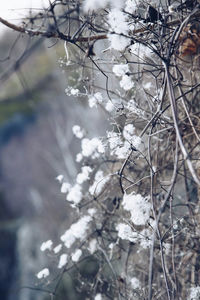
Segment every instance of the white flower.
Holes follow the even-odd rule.
[[[62,248],[62,244],[60,244],[56,246],[53,250],[55,254],[59,253]]]
[[[81,249],[77,249],[72,255],[72,257],[71,257],[73,262],[78,262],[82,254],[82,253]]]
[[[78,139],[82,139],[84,137],[85,133],[86,132],[82,129],[81,128],[79,125],[75,125],[72,127],[72,131],[73,133]]]
[[[58,267],[59,269],[65,266],[67,262],[68,256],[67,254],[62,254],[60,257]]]
[[[42,243],[41,247],[40,248],[40,249],[42,252],[46,250],[51,250],[52,248],[53,242],[50,240],[47,241]]]
[[[127,194],[125,193],[123,197],[123,199],[122,206],[123,206],[125,210],[129,211],[131,214],[131,221],[136,225],[143,225],[146,223],[150,216],[151,205],[148,200],[150,198],[148,197],[143,197],[142,195],[138,194],[130,193],[132,194]]]
[[[49,269],[48,268],[44,268],[44,269],[37,273],[39,274],[36,275],[38,279],[47,278],[45,277],[49,276],[50,272],[49,274]]]

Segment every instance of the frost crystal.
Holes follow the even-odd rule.
[[[82,155],[86,157],[88,157],[92,156],[92,158],[96,158],[99,157],[99,153],[104,153],[104,147],[101,141],[97,138],[93,138],[90,140],[86,138],[85,137],[82,141]]]
[[[78,89],[74,89],[72,88],[70,92],[72,96],[78,96],[79,92],[79,90]]]
[[[44,268],[44,269],[37,273],[39,274],[36,275],[38,279],[47,278],[45,277],[49,276],[50,272],[49,274],[49,269],[48,268]]]
[[[66,193],[70,190],[71,186],[69,183],[63,182],[61,188],[61,193]]]
[[[123,76],[120,82],[120,86],[126,91],[127,91],[134,87],[134,83],[128,75],[123,75]]]
[[[130,140],[132,136],[133,136],[135,131],[135,126],[134,128],[133,124],[128,124],[124,127],[123,131],[123,135],[125,139]]]
[[[100,0],[102,1],[96,0],[85,0],[84,3],[84,4],[83,8],[85,12],[86,12],[99,9],[100,8],[104,8],[109,2],[109,0]]]
[[[116,228],[117,229],[119,238],[123,239],[124,240],[129,240],[131,242],[136,242],[137,240],[137,233],[133,232],[131,228],[128,224],[121,223],[117,225]]]
[[[126,91],[131,89],[132,87],[133,89],[134,83],[131,79],[127,74],[129,72],[129,68],[128,64],[119,64],[121,65],[116,65],[113,67],[113,71],[116,76],[121,77],[122,77],[121,81],[120,82],[120,86]]]
[[[141,287],[140,281],[135,277],[133,277],[132,279],[131,277],[130,283],[131,281],[131,285],[133,289],[136,289]]]
[[[126,0],[125,11],[130,13],[130,14],[134,13],[137,9],[139,5],[139,1],[135,0]]]
[[[129,152],[131,144],[127,141],[123,142],[119,133],[113,132],[107,132],[107,135],[109,144],[111,151],[111,155],[116,155],[118,159],[122,159],[126,158]]]
[[[90,185],[89,191],[91,195],[97,194],[96,195],[100,194],[104,186],[109,179],[108,177],[104,177],[103,171],[101,170],[100,170],[96,172],[93,185],[91,187]]]
[[[114,50],[122,51],[128,46],[130,42],[129,39],[123,36],[120,36],[120,34],[128,35],[129,26],[127,20],[127,16],[118,8],[113,8],[108,15],[108,22],[110,29],[110,31],[112,31],[116,34],[108,34],[108,40],[109,40],[111,44],[111,48],[116,49]]]
[[[81,249],[77,249],[72,255],[72,257],[71,257],[73,262],[78,262],[82,254],[82,253]]]
[[[85,166],[81,168],[82,172],[78,174],[76,180],[78,184],[81,184],[89,179],[89,175],[92,171],[91,167],[87,166]]]
[[[124,138],[136,148],[138,148],[140,146],[141,142],[141,138],[138,136],[134,135],[135,129],[135,128],[132,124],[128,124],[124,127],[123,132],[123,134]]]
[[[95,300],[102,300],[103,299],[101,294],[99,293],[97,294],[96,295],[94,299]]]
[[[56,246],[53,250],[55,254],[59,253],[62,248],[62,244],[60,244]]]
[[[81,162],[82,158],[83,160],[83,155],[80,153],[79,152],[76,156],[76,162]]]
[[[63,241],[65,246],[68,248],[70,248],[76,240],[76,239],[71,230],[72,229],[67,230],[61,237],[61,241]]]
[[[56,178],[57,181],[58,179],[59,183],[63,183],[62,182],[64,178],[64,176],[62,175],[58,175]]]
[[[125,210],[129,211],[131,214],[131,221],[136,225],[144,225],[147,221],[149,219],[150,215],[151,204],[148,201],[148,197],[143,197],[142,195],[138,194],[130,193],[132,194],[127,194],[125,193],[124,195],[122,204]]]
[[[110,42],[110,47],[118,51],[124,51],[124,50],[128,45],[129,47],[130,42],[129,39],[123,36],[122,36],[115,34],[107,34],[108,39]]]
[[[65,266],[67,262],[68,257],[67,254],[62,254],[60,257],[60,258],[58,266],[59,269]]]
[[[72,232],[75,237],[76,238],[82,240],[86,237],[86,232],[89,227],[89,222],[93,219],[89,216],[83,216],[78,222],[71,225],[71,227],[70,227]]]
[[[145,249],[149,248],[151,244],[151,240],[149,237],[151,236],[151,232],[147,229],[142,230],[141,232],[134,232],[128,224],[120,223],[116,226],[116,228],[118,232],[118,237],[124,240],[128,240],[131,242],[137,243],[139,245],[144,249]]]
[[[95,254],[94,253],[97,249],[97,240],[96,239],[92,239],[89,243],[88,250],[91,254]]]
[[[128,22],[126,21],[127,17],[122,11],[116,8],[113,9],[112,8],[108,15],[108,22],[110,26],[110,30],[113,31],[118,34],[127,34],[129,29]]]
[[[152,87],[152,83],[150,82],[146,82],[143,86],[144,89],[151,89]]]
[[[112,150],[121,145],[122,145],[122,142],[120,134],[115,132],[107,132],[107,136],[110,148]]]
[[[142,44],[136,43],[134,44],[129,47],[130,51],[133,55],[135,55],[141,59],[142,60],[143,60],[147,57],[151,57],[153,52],[147,47]]]
[[[63,242],[66,247],[69,248],[71,247],[76,240],[76,239],[80,239],[82,241],[86,236],[87,231],[89,227],[89,224],[92,219],[92,217],[90,216],[83,216],[82,218],[75,223],[71,225],[71,226],[60,238]]]
[[[100,9],[103,8],[104,8],[109,4],[113,7],[121,7],[123,2],[121,1],[123,0],[100,0],[102,1],[96,0],[85,0],[83,6],[84,13],[85,12],[87,12]]]
[[[127,108],[130,112],[135,114],[141,117],[144,115],[144,111],[143,111],[140,109],[136,107],[136,104],[134,100],[130,100],[128,103]]]
[[[121,147],[117,147],[114,152],[118,159],[125,159],[127,156],[130,150],[130,143],[126,141],[125,141]]]
[[[89,107],[97,107],[97,104],[101,104],[103,102],[103,98],[101,93],[99,92],[95,93],[92,97],[91,95],[88,100],[89,104]]]
[[[76,204],[80,203],[80,202],[82,199],[82,189],[80,185],[79,184],[75,184],[70,190],[66,198],[67,201],[71,202],[76,205]]]
[[[120,77],[124,75],[129,72],[129,68],[128,64],[117,64],[119,65],[114,65],[113,68],[113,72],[116,76]]]
[[[47,241],[42,243],[41,247],[40,248],[40,249],[42,252],[46,250],[51,250],[52,248],[53,242],[50,240]]]
[[[105,108],[108,112],[111,112],[115,109],[119,109],[117,108],[122,107],[122,105],[120,99],[114,99],[110,100],[106,103]]]
[[[199,300],[200,298],[200,286],[196,286],[198,287],[194,287],[190,288],[190,294],[188,300]]]
[[[82,139],[83,138],[85,133],[83,129],[80,129],[82,128],[78,125],[74,125],[72,128],[73,135],[74,134],[78,139]]]
[[[149,229],[143,229],[140,233],[139,235],[138,233],[138,242],[139,242],[141,247],[144,249],[146,249],[150,247],[151,245],[151,237],[152,235]]]
[[[90,216],[93,217],[97,212],[96,208],[89,208],[91,209],[87,209],[89,210],[87,211]]]

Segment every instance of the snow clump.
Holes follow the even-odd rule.
[[[44,268],[44,269],[37,273],[37,275],[36,275],[38,279],[42,279],[47,277],[47,275],[48,277],[50,273],[48,268]]]
[[[50,240],[47,241],[42,243],[41,247],[40,248],[40,249],[43,253],[45,250],[51,250],[52,248],[53,242]]]
[[[124,209],[130,212],[131,216],[131,221],[136,225],[145,225],[148,220],[149,220],[151,208],[151,205],[148,200],[149,200],[149,197],[143,197],[142,195],[133,193],[129,194],[127,194],[125,193],[123,197],[122,205]]]

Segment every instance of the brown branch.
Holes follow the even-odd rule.
[[[7,27],[14,30],[15,31],[31,35],[32,36],[41,36],[49,38],[58,38],[67,41],[71,42],[75,41],[82,42],[86,42],[90,41],[106,39],[107,37],[107,35],[101,35],[86,37],[80,37],[74,40],[71,40],[71,37],[61,33],[49,31],[37,31],[29,29],[26,29],[25,27],[14,25],[16,24],[11,23],[4,19],[0,17],[0,23],[4,24]]]
[[[56,38],[70,42],[86,42],[99,40],[106,39],[108,34],[96,35],[85,37],[81,36],[76,39],[72,39],[70,36],[64,35],[66,34],[50,31],[44,31],[28,29],[22,26],[19,26],[9,22],[6,20],[0,17],[0,23],[4,24],[5,26],[18,32],[24,33],[33,36],[43,36],[49,38]],[[151,26],[142,27],[138,29],[132,31],[132,34],[136,34],[145,32],[151,30],[152,30],[155,25],[149,25]],[[166,26],[167,27],[178,25],[182,22],[178,19],[172,21],[167,23]],[[199,12],[197,8],[193,15],[193,18],[196,17],[200,16],[200,10]]]

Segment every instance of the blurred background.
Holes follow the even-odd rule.
[[[105,130],[106,123],[102,127],[102,117],[98,110],[89,110],[86,99],[79,99],[67,96],[65,90],[69,84],[76,87],[79,69],[66,67],[64,47],[63,42],[54,41],[24,36],[0,26],[0,32],[1,41],[0,48],[0,294],[2,300],[13,300],[50,299],[38,288],[38,281],[35,275],[50,263],[52,258],[45,255],[40,251],[41,242],[51,239],[56,246],[59,242],[59,238],[70,224],[73,218],[65,200],[65,196],[60,191],[60,186],[55,178],[60,174],[64,174],[65,180],[72,183],[80,167],[75,160],[76,155],[80,150],[80,141],[75,139],[71,129],[73,125],[79,125],[83,127],[89,132],[89,136],[101,135]],[[16,1],[22,6],[19,10],[12,1],[7,1],[10,6],[8,11],[6,6],[0,9],[0,16],[14,22],[20,18],[26,15],[27,11],[22,9],[24,2]],[[84,299],[83,295],[77,294],[73,286],[73,279],[69,279],[64,288],[63,295],[58,299]],[[40,9],[39,3],[26,1],[26,8],[30,8]],[[11,13],[17,13],[18,17],[11,17]],[[42,8],[44,2],[40,0]],[[28,14],[33,11],[28,9]]]

